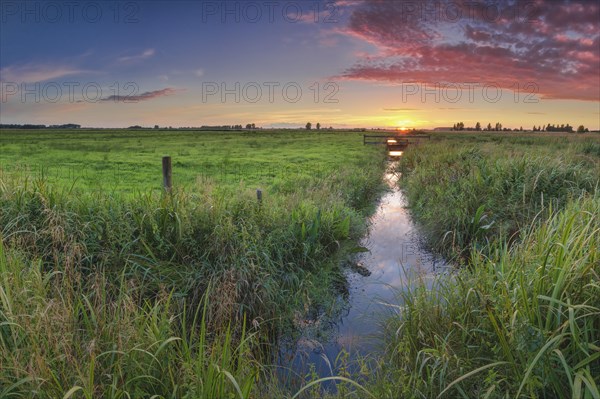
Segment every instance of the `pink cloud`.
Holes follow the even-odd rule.
[[[379,56],[360,58],[355,65],[345,70],[339,77],[352,80],[368,80],[401,83],[406,82],[436,83],[441,82],[478,82],[482,84],[496,84],[505,89],[533,81],[539,89],[539,95],[546,98],[600,101],[600,4],[596,2],[546,2],[541,0],[522,2],[499,1],[494,3],[473,0],[451,1],[425,0],[421,2],[370,0],[353,10],[345,34],[377,46]]]

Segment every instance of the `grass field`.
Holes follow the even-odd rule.
[[[67,132],[37,131],[2,131],[0,195],[0,397],[28,398],[83,397],[230,398],[292,397],[288,387],[278,386],[269,353],[278,333],[293,330],[295,320],[335,312],[336,299],[346,283],[339,264],[365,232],[365,220],[381,190],[385,156],[378,148],[363,146],[360,133],[280,131],[254,132],[121,131]],[[600,219],[600,138],[596,134],[434,133],[429,142],[408,148],[398,166],[410,209],[433,248],[463,266],[425,286],[415,282],[399,293],[399,310],[382,330],[383,353],[375,368],[361,367],[361,387],[346,381],[332,397],[421,398],[439,397],[534,398],[599,398],[600,354]],[[161,189],[161,156],[172,155],[175,190],[167,195]],[[314,384],[296,397],[321,397],[324,393]],[[254,190],[260,186],[266,193],[262,205],[257,202]]]
[[[326,178],[329,174],[367,162],[373,153],[373,149],[362,146],[362,133],[333,133],[325,131],[259,131],[225,132],[164,130],[88,130],[83,131],[23,130],[3,130],[0,136],[0,174],[11,176],[43,176],[48,183],[96,191],[132,193],[136,191],[160,190],[162,182],[161,171],[161,158],[166,155],[172,156],[174,185],[181,187],[188,187],[206,180],[221,186],[238,186],[241,182],[250,187],[289,191],[288,182],[295,181],[301,182],[311,178]]]
[[[78,397],[222,397],[255,395],[257,381],[269,380],[270,347],[282,330],[294,330],[293,321],[335,312],[339,291],[346,285],[340,264],[344,256],[365,230],[365,218],[382,189],[383,151],[362,145],[361,135],[349,133],[265,132],[258,133],[121,131],[64,132],[2,131],[2,174],[0,189],[0,224],[2,228],[0,327],[0,396],[56,398],[71,393]],[[174,191],[169,195],[162,192],[161,156],[173,156]],[[261,204],[256,201],[256,186],[266,191]]]

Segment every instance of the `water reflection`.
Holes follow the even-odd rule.
[[[396,182],[400,176],[392,172],[396,163],[392,162],[385,176],[391,190],[382,197],[376,212],[372,217],[368,235],[361,244],[370,250],[356,258],[357,267],[367,269],[367,274],[348,270],[349,294],[345,312],[335,324],[332,333],[320,339],[308,331],[298,342],[294,356],[287,356],[286,364],[300,375],[306,375],[312,364],[320,378],[338,374],[336,359],[345,351],[350,353],[350,360],[359,357],[363,358],[375,354],[377,350],[375,337],[381,330],[381,321],[391,314],[390,304],[398,304],[397,292],[410,280],[419,277],[426,279],[432,277],[435,270],[445,266],[443,261],[425,250],[420,243],[420,234],[409,215],[406,199],[401,191],[396,188]]]

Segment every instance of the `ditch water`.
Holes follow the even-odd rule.
[[[400,176],[393,172],[395,163],[391,161],[384,177],[391,189],[381,197],[376,211],[371,218],[367,236],[361,241],[361,246],[368,248],[369,252],[362,253],[355,258],[356,267],[350,268],[347,273],[349,292],[345,300],[341,316],[327,327],[312,322],[302,328],[302,335],[292,349],[282,350],[278,364],[288,371],[285,376],[290,384],[299,381],[309,375],[321,378],[339,375],[343,368],[351,372],[359,371],[358,359],[367,360],[380,354],[381,348],[377,336],[381,333],[384,319],[397,312],[400,301],[398,294],[410,280],[420,277],[426,281],[447,267],[443,260],[425,249],[422,244],[423,238],[417,227],[410,217],[405,196],[397,187],[397,181]],[[335,382],[328,382],[322,388],[329,389],[335,386]]]

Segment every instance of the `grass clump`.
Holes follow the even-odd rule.
[[[44,272],[42,262],[29,260],[16,250],[7,249],[0,243],[0,398],[116,398],[135,397],[182,398],[249,397],[262,369],[253,354],[256,338],[253,333],[233,339],[232,329],[228,328],[217,334],[209,330],[205,319],[208,302],[187,313],[182,301],[169,292],[160,292],[151,301],[142,297],[143,289],[127,279],[125,270],[115,283],[105,272],[93,272],[85,278],[79,273],[68,273],[64,271]]]

